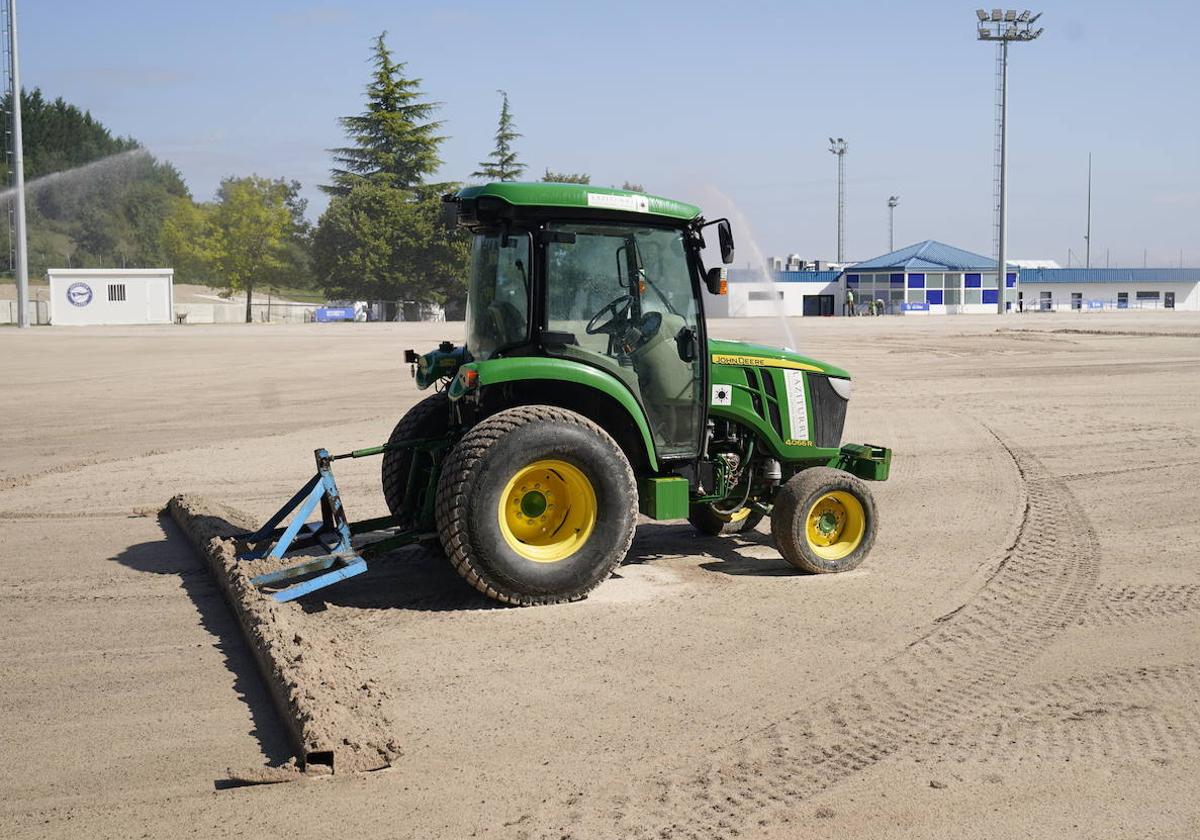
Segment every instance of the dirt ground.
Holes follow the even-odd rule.
[[[447,838],[838,838],[1195,837],[1200,835],[1200,570],[1200,487],[1200,317],[1181,312],[977,317],[793,320],[799,350],[848,368],[856,377],[845,439],[894,447],[892,479],[874,487],[882,524],[873,554],[859,570],[836,576],[799,576],[774,553],[764,524],[749,538],[698,538],[687,525],[643,523],[625,565],[585,603],[550,608],[496,609],[459,581],[445,561],[410,549],[293,608],[313,638],[336,637],[348,665],[375,680],[402,755],[390,770],[271,786],[226,788],[227,770],[285,761],[289,747],[243,640],[213,581],[161,507],[175,492],[197,492],[263,517],[310,475],[314,447],[343,450],[379,442],[418,395],[401,353],[461,335],[461,325],[367,324],[0,330],[0,540],[0,834],[19,837],[217,837],[293,835]],[[376,461],[339,462],[338,479],[353,517],[382,514]],[[776,321],[717,321],[714,335],[779,342]]]

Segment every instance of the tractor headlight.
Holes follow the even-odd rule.
[[[829,377],[828,381],[833,390],[844,400],[848,400],[852,392],[852,384],[850,379],[844,379]]]

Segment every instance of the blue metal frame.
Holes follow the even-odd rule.
[[[367,562],[354,548],[351,542],[352,530],[346,516],[331,468],[332,458],[324,448],[315,451],[317,472],[293,497],[256,532],[240,534],[234,537],[249,544],[268,543],[267,547],[253,549],[238,555],[238,560],[283,559],[289,552],[320,545],[330,553],[278,570],[253,577],[250,581],[257,586],[272,585],[324,570],[324,574],[290,585],[272,594],[276,601],[286,602],[366,571]],[[319,503],[322,517],[320,522],[308,522]],[[295,514],[286,527],[279,527],[294,510]]]

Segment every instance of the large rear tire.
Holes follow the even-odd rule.
[[[388,440],[388,444],[439,436],[445,432],[449,416],[449,402],[445,393],[436,393],[415,404],[398,422]],[[382,490],[389,510],[403,526],[411,524],[410,508],[406,506],[405,494],[408,485],[410,468],[414,454],[412,449],[388,450],[384,454],[381,469]]]
[[[776,495],[772,516],[772,533],[780,553],[794,566],[808,573],[830,573],[847,571],[858,566],[869,552],[875,539],[877,528],[876,510],[871,493],[863,481],[845,471],[824,467],[814,467],[801,471],[786,482]]]
[[[456,570],[475,588],[498,601],[516,605],[550,604],[581,599],[610,575],[627,553],[636,526],[637,496],[634,475],[622,450],[603,429],[575,412],[548,406],[524,406],[504,410],[478,423],[460,440],[446,460],[438,486],[436,510],[440,539]]]

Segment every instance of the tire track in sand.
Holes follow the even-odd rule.
[[[947,738],[942,757],[961,762],[1016,763],[1033,758],[1040,760],[1074,760],[1104,756],[1164,762],[1185,755],[1200,755],[1200,708],[1193,701],[1200,689],[1200,664],[1190,663],[1175,665],[1144,666],[1114,669],[1098,674],[1076,676],[1040,684],[1007,696],[1002,707],[990,711],[974,729]]]
[[[931,630],[877,670],[852,681],[841,695],[788,715],[711,754],[702,766],[685,773],[663,770],[646,785],[626,792],[606,813],[593,813],[581,802],[566,825],[545,828],[544,838],[610,836],[695,840],[734,837],[761,826],[786,822],[797,804],[899,751],[916,757],[937,755],[949,734],[971,728],[986,709],[998,709],[1018,672],[1082,615],[1098,574],[1099,548],[1095,532],[1063,481],[1052,476],[1030,452],[1011,446],[992,432],[1017,467],[1026,502],[1017,537],[986,584],[965,604],[935,622]]]
[[[1079,625],[1096,626],[1126,625],[1140,622],[1160,620],[1193,614],[1200,610],[1200,584],[1141,584],[1125,586],[1106,586],[1098,588],[1093,601],[1086,612],[1078,621]]]

